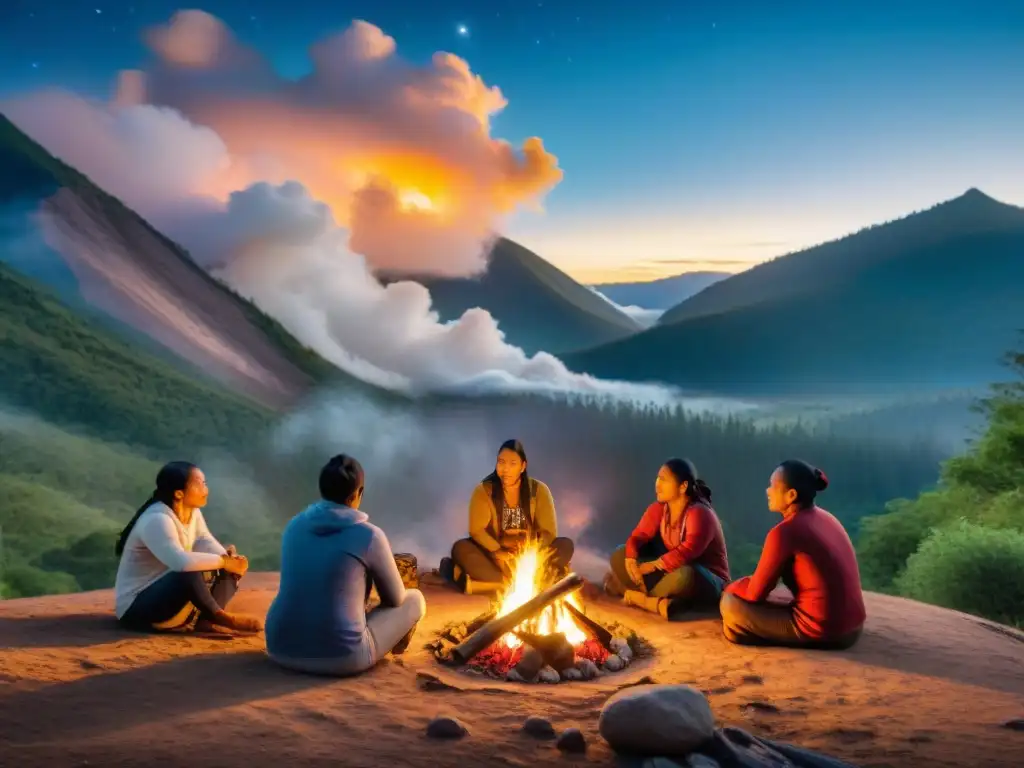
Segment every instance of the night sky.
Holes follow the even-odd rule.
[[[728,271],[930,205],[975,186],[1006,202],[1024,204],[1024,2],[890,0],[885,2],[755,0],[748,2],[581,0],[437,2],[282,0],[211,0],[193,5],[163,0],[0,0],[0,97],[54,85],[106,99],[118,70],[137,66],[147,53],[140,40],[142,29],[166,21],[180,8],[197,7],[223,19],[241,39],[269,57],[284,74],[299,76],[307,70],[307,45],[359,18],[372,22],[397,39],[400,55],[419,63],[440,49],[461,55],[486,82],[500,87],[510,104],[494,121],[493,134],[517,143],[538,134],[566,172],[565,180],[547,197],[545,217],[520,217],[509,232],[581,279],[621,279],[712,267]]]

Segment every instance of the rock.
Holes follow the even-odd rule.
[[[426,730],[426,735],[431,738],[442,739],[460,739],[468,734],[468,728],[456,718],[447,716],[439,716],[432,719],[428,724]]]
[[[1002,725],[1002,727],[1011,730],[1024,732],[1024,719],[1014,719],[1006,721]]]
[[[763,684],[763,678],[758,675],[745,675],[741,681],[744,684],[759,685]]]
[[[577,667],[571,667],[561,671],[561,676],[563,680],[572,681],[583,680],[583,674]]]
[[[616,637],[610,641],[609,645],[612,651],[623,659],[627,663],[632,660],[634,653],[626,638]]]
[[[547,683],[556,683],[560,682],[561,678],[559,673],[549,666],[546,666],[540,670],[537,678],[538,682]]]
[[[535,679],[540,671],[544,668],[545,664],[544,660],[540,652],[533,648],[527,648],[524,652],[520,660],[514,668],[526,681],[531,681]]]
[[[589,680],[593,679],[599,675],[599,671],[597,665],[592,661],[588,659],[581,659],[576,664],[576,668],[581,672],[583,680]]]
[[[571,727],[564,730],[559,736],[556,742],[556,747],[563,752],[579,754],[585,752],[587,748],[586,740],[579,728]]]
[[[528,716],[522,726],[522,731],[537,738],[547,739],[551,739],[555,738],[556,734],[555,730],[549,720],[539,716]]]
[[[761,701],[751,701],[741,705],[741,709],[745,710],[769,714],[778,714],[780,711],[778,707],[770,703]]]
[[[516,668],[512,668],[514,669],[510,669],[506,675],[506,680],[512,682],[529,682],[518,672]]]
[[[687,756],[685,764],[686,768],[721,768],[718,761],[706,755],[699,753],[693,753]]]
[[[627,688],[616,693],[605,702],[599,716],[599,732],[616,752],[639,755],[662,756],[684,756],[713,737],[715,724],[713,715],[706,698],[698,691],[690,686],[664,684]]]
[[[617,672],[622,670],[626,664],[623,658],[616,654],[611,654],[606,659],[603,665],[605,669],[611,672]]]
[[[431,674],[419,671],[416,675],[417,684],[420,689],[426,691],[458,691],[462,689],[444,682],[437,677]]]
[[[657,681],[649,675],[646,675],[635,681],[622,684],[617,688],[620,690],[631,687],[657,684]]]
[[[645,759],[642,764],[642,768],[685,768],[683,763],[678,762],[670,758],[662,756],[658,756]]]

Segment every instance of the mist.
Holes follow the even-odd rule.
[[[367,475],[363,510],[386,532],[394,552],[414,552],[423,568],[436,567],[457,539],[468,536],[468,501],[475,486],[493,470],[498,448],[506,440],[516,438],[525,444],[530,475],[550,485],[554,496],[560,535],[570,536],[578,545],[573,561],[574,570],[600,583],[609,552],[586,544],[586,534],[595,515],[595,506],[609,478],[587,477],[588,456],[565,450],[572,441],[553,439],[550,420],[526,406],[511,414],[477,405],[453,403],[433,409],[380,407],[365,398],[347,395],[327,395],[288,417],[275,429],[270,442],[272,453],[287,463],[311,474],[296,481],[309,488],[309,502],[318,498],[316,487],[318,469],[334,454],[346,453],[360,460]]]

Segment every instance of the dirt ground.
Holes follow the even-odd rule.
[[[538,685],[491,682],[439,667],[423,646],[447,622],[472,619],[486,607],[486,598],[461,596],[436,584],[426,584],[428,615],[412,648],[401,660],[386,660],[364,677],[338,680],[302,676],[279,670],[265,658],[262,637],[226,639],[136,635],[119,630],[112,617],[110,591],[0,602],[0,764],[13,767],[179,765],[236,768],[268,765],[439,766],[615,765],[617,759],[597,733],[597,716],[606,697],[623,685],[649,675],[657,683],[687,683],[706,691],[719,725],[735,725],[756,734],[826,752],[861,766],[982,766],[1011,768],[1024,765],[1024,733],[1001,725],[1024,716],[1024,635],[968,616],[896,598],[868,595],[868,627],[858,647],[843,653],[733,647],[721,637],[719,622],[706,618],[671,624],[605,599],[588,602],[588,614],[630,625],[657,646],[657,655],[596,681]],[[587,737],[589,748],[584,756],[564,757],[551,742],[539,742],[520,733],[521,722],[531,714],[549,718],[558,729],[576,724]],[[264,613],[277,589],[277,574],[249,574],[232,608]],[[424,728],[432,716],[452,714],[468,725],[470,735],[458,742],[428,740]],[[461,690],[425,691],[418,687],[417,672],[433,674]]]

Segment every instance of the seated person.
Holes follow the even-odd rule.
[[[687,459],[671,458],[659,470],[655,484],[656,502],[649,506],[624,546],[617,549],[611,556],[611,572],[605,586],[608,591],[623,596],[626,602],[657,613],[664,617],[692,608],[716,607],[723,587],[730,579],[726,545],[721,524],[711,504],[711,490],[697,475],[695,467]]]
[[[556,511],[551,492],[545,483],[529,477],[525,450],[519,440],[509,440],[502,444],[497,455],[495,470],[478,484],[472,494],[469,505],[469,537],[455,542],[451,552],[451,562],[442,564],[442,573],[466,588],[468,579],[477,582],[500,583],[511,577],[510,566],[518,550],[529,540],[538,540],[547,550],[547,564],[555,573],[566,574],[574,549],[573,542],[567,538],[558,536]]]
[[[822,471],[798,460],[786,460],[773,472],[767,492],[768,510],[782,514],[783,520],[768,533],[755,573],[729,584],[720,605],[726,639],[738,644],[845,649],[853,646],[859,637],[866,617],[858,565],[852,543],[842,524],[832,515],[814,504],[817,493],[827,488],[828,480]],[[791,604],[768,603],[768,597],[780,578],[795,598]]]
[[[364,472],[358,461],[344,454],[333,457],[320,472],[319,487],[322,498],[294,517],[283,531],[280,587],[267,615],[266,645],[269,658],[287,668],[307,673],[344,676],[355,675],[370,669],[388,653],[402,654],[411,642],[416,626],[426,613],[425,599],[418,589],[405,589],[386,535],[359,510],[364,488]],[[381,599],[378,608],[366,613],[367,600],[374,584]]]
[[[230,613],[225,610],[248,567],[247,558],[237,555],[233,546],[226,548],[209,532],[201,510],[208,500],[208,489],[203,471],[189,462],[170,462],[158,472],[154,493],[136,512],[121,534],[115,548],[119,561],[115,582],[115,615],[124,626],[141,631],[179,631],[193,628],[207,632],[218,627],[242,633],[257,633],[263,628],[259,618]]]

